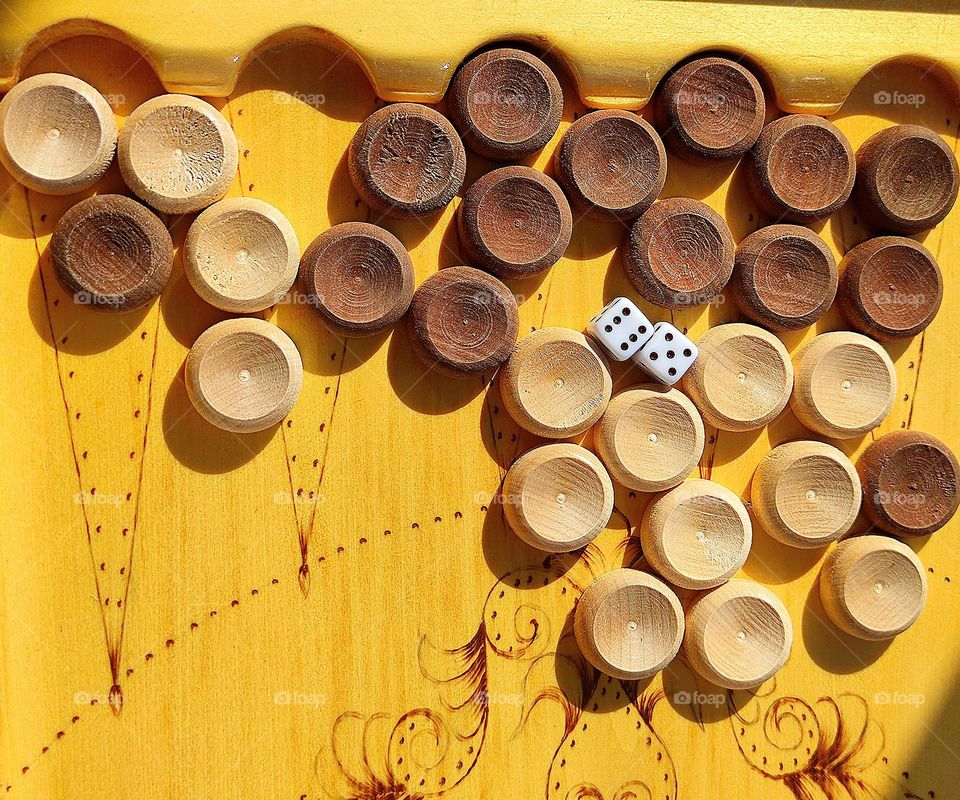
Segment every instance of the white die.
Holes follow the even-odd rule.
[[[635,354],[653,334],[654,325],[632,301],[623,297],[618,297],[608,303],[590,322],[587,327],[587,333],[602,345],[611,358],[617,361],[625,361]]]
[[[678,381],[694,362],[698,354],[697,346],[674,326],[667,322],[659,322],[654,327],[653,334],[633,357],[633,361],[658,380],[665,384],[671,385]]]

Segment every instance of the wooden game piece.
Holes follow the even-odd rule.
[[[655,384],[641,384],[624,390],[613,397],[594,432],[594,440],[598,454],[615,480],[622,485],[637,491],[658,492],[679,485],[696,467],[704,449],[705,433],[700,415],[693,403],[679,390]]]
[[[219,428],[236,433],[248,433],[264,430],[280,422],[293,408],[301,389],[303,374],[302,361],[294,342],[278,327],[261,319],[245,317],[222,321],[203,332],[196,341],[187,356],[184,373],[187,392],[197,411],[209,422]]]
[[[798,114],[779,118],[766,125],[747,159],[747,181],[755,200],[762,210],[776,221],[785,220],[803,223],[828,217],[840,208],[850,196],[854,183],[856,171],[854,154],[844,134],[830,122],[814,115]]]
[[[676,655],[682,642],[684,630],[683,610],[676,595],[668,586],[650,574],[631,569],[621,568],[603,574],[585,589],[576,606],[574,632],[581,651],[587,660],[601,672],[623,680],[640,680],[651,676],[662,670]]]
[[[299,275],[309,304],[317,311],[328,328],[337,335],[356,337],[375,335],[391,328],[408,310],[414,293],[414,268],[407,250],[393,234],[375,225],[362,222],[341,223],[322,233],[308,246],[301,259]]]
[[[469,260],[502,279],[521,279],[541,273],[551,267],[562,257],[571,239],[573,219],[567,199],[555,181],[538,171],[526,166],[507,166],[482,175],[468,190],[458,208],[458,228],[460,241]]]
[[[775,539],[790,546],[809,549],[822,547],[846,533],[854,523],[859,512],[862,494],[860,480],[852,463],[841,451],[825,443],[816,441],[794,441],[776,447],[761,460],[753,477],[751,494],[753,510],[762,528]]]
[[[787,661],[792,647],[793,626],[787,609],[777,596],[765,586],[750,580],[735,579],[697,598],[687,610],[685,619],[684,652],[691,667],[701,676],[717,686],[735,690],[759,686],[776,674]]]
[[[896,535],[927,535],[939,530],[953,517],[958,507],[958,482],[960,471],[956,457],[947,445],[930,435],[915,431],[903,430],[884,435],[871,444],[860,457],[857,466],[864,492],[864,511],[872,523],[883,530]]]
[[[704,203],[685,197],[673,197],[657,202],[633,224],[622,251],[622,260],[627,277],[640,295],[657,306],[676,309],[708,303],[719,294],[729,279],[733,270],[735,245],[729,229],[722,217]]]
[[[168,282],[172,271],[174,252],[170,235],[158,217],[136,201],[121,195],[104,194],[84,199],[66,211],[56,225],[50,244],[51,259],[55,272],[64,286],[73,293],[75,302],[98,310],[127,311],[143,306],[159,295]]]
[[[444,269],[428,278],[414,293],[409,316],[411,341],[415,352],[424,364],[447,376],[464,378],[495,370],[512,354],[519,332],[519,315],[515,297],[503,283],[486,273],[470,267],[457,266]]]
[[[734,431],[743,431],[761,428],[774,419],[783,411],[790,397],[794,376],[789,354],[776,336],[758,327],[742,323],[731,323],[710,328],[698,341],[700,355],[683,378],[683,388],[695,403],[705,421],[719,429]]]
[[[838,628],[855,637],[867,640],[887,640],[903,632],[919,618],[927,600],[927,582],[923,565],[912,549],[902,542],[886,536],[869,535],[850,538],[841,542],[825,559],[819,578],[820,597],[827,615]]]
[[[677,155],[694,162],[737,160],[755,144],[763,127],[765,115],[765,102],[762,87],[752,73],[740,64],[725,58],[707,57],[694,60],[680,67],[666,79],[655,101],[654,107],[657,127],[669,149]]]
[[[15,179],[32,190],[49,195],[65,195],[81,191],[93,185],[111,165],[117,142],[117,124],[112,110],[103,95],[84,81],[64,74],[49,73],[28,77],[16,84],[0,101],[0,162]]]
[[[500,371],[500,388],[504,406],[516,423],[536,435],[548,438],[568,438],[584,432],[593,426],[605,411],[612,392],[612,380],[607,359],[582,333],[570,329],[555,327],[537,330],[522,338]]]
[[[821,238],[806,227],[780,224],[759,229],[742,240],[736,250],[735,269],[731,285],[732,293],[741,312],[755,322],[775,332],[793,331],[811,325],[824,315],[834,300],[838,285],[838,268],[833,254]]]
[[[292,225],[277,208],[261,200],[250,198],[229,198],[214,203],[198,216],[189,229],[184,248],[184,268],[191,285],[200,297],[212,305],[226,311],[243,314],[264,310],[280,301],[294,283],[299,267],[299,243]]]
[[[351,140],[348,153],[349,174],[359,197],[378,214],[399,218],[425,216],[438,212],[446,206],[461,189],[466,169],[466,156],[462,141],[451,123],[437,111],[424,105],[409,103],[395,103],[379,109],[366,118]]]
[[[915,336],[931,324],[939,309],[943,295],[943,278],[935,258],[925,247],[912,239],[898,236],[885,236],[867,240],[850,250],[842,261],[838,304],[845,317],[858,330],[880,341],[888,341]]]
[[[812,431],[828,437],[846,439],[859,436],[877,427],[892,409],[897,383],[895,368],[888,354],[879,344],[857,333],[840,331],[817,335],[795,355],[796,378],[793,394],[790,400],[791,407],[800,422]]]
[[[509,469],[503,483],[502,494],[506,519],[518,536],[533,547],[550,552],[569,552],[585,547],[608,525],[613,509],[613,486],[609,476],[598,458],[587,449],[571,443],[552,443],[532,449],[520,457]]]
[[[579,212],[598,219],[632,219],[647,211],[664,187],[667,167],[665,150],[659,136],[650,124],[635,113],[612,108],[589,113],[577,120],[567,131],[557,151],[556,162],[558,180]]]
[[[540,59],[524,51],[512,48],[498,48],[475,56],[463,65],[452,81],[449,94],[449,114],[467,146],[480,156],[497,161],[518,161],[533,155],[547,144],[556,132],[562,116],[563,98],[561,86],[551,69]]]
[[[643,553],[651,567],[669,583],[686,589],[701,590],[717,586],[729,580],[743,565],[750,551],[752,539],[752,525],[746,508],[740,498],[728,489],[709,480],[691,479],[656,497],[647,505],[640,528],[640,537]]]
[[[955,203],[960,185],[957,158],[941,137],[928,128],[916,125],[897,125],[885,129],[870,137],[856,152],[857,175],[853,199],[863,219],[869,224],[882,230],[905,234],[914,234],[933,227],[945,218]]]
[[[168,94],[149,99],[132,112],[121,130],[118,143],[118,160],[123,178],[129,188],[146,203],[165,214],[184,214],[204,208],[225,195],[237,172],[238,164],[238,145],[233,130],[224,116],[212,105],[196,97],[180,94]]]

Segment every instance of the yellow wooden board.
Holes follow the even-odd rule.
[[[946,76],[955,90],[960,82],[960,4],[955,0],[740,0],[606,0],[602,2],[503,2],[499,0],[451,0],[413,5],[402,0],[327,0],[321,6],[314,0],[247,0],[234,11],[221,0],[121,3],[110,0],[7,0],[0,8],[0,90],[16,81],[23,63],[49,44],[76,33],[101,34],[129,44],[146,58],[168,90],[220,96],[231,94],[250,59],[280,43],[323,39],[358,60],[380,97],[390,100],[439,101],[458,64],[475,48],[494,41],[521,40],[548,49],[565,64],[580,95],[589,106],[639,108],[646,104],[662,76],[672,65],[697,52],[716,49],[739,53],[763,71],[782,109],[834,113],[857,82],[876,66],[894,59],[911,61]]]
[[[344,343],[328,334],[297,292],[266,315],[290,333],[302,352],[306,374],[299,404],[280,428],[244,438],[212,430],[191,408],[182,381],[182,362],[195,337],[222,316],[195,297],[179,264],[161,300],[144,311],[114,317],[77,307],[53,276],[47,246],[58,216],[76,200],[28,193],[0,171],[3,334],[0,345],[3,532],[0,548],[0,791],[29,800],[145,798],[549,798],[945,798],[954,794],[960,769],[960,643],[953,629],[960,610],[958,520],[927,540],[913,542],[929,572],[929,608],[912,629],[888,645],[858,643],[827,625],[816,591],[818,554],[785,549],[759,533],[743,573],[772,587],[786,603],[797,630],[793,655],[780,675],[756,694],[727,694],[695,680],[682,659],[647,684],[611,682],[582,667],[571,635],[570,611],[590,576],[639,557],[630,535],[648,498],[619,491],[611,526],[583,556],[545,560],[506,529],[496,495],[505,467],[534,441],[506,418],[494,384],[448,381],[417,366],[402,326],[390,336]],[[362,69],[340,49],[308,43],[265,51],[248,62],[227,97],[213,100],[234,124],[242,163],[230,194],[262,197],[289,216],[303,245],[334,223],[371,217],[351,187],[343,155],[358,123],[381,103]],[[876,435],[906,426],[935,434],[957,449],[960,211],[921,239],[939,258],[947,284],[942,311],[923,337],[890,347],[901,385],[894,411]],[[542,279],[516,284],[524,331],[552,324],[580,328],[607,297],[632,293],[616,256],[623,227],[582,221],[565,258]],[[925,123],[957,148],[958,111],[954,95],[924,68],[901,65],[877,68],[857,84],[835,121],[855,145],[895,121]],[[69,71],[104,91],[122,121],[136,105],[164,88],[139,52],[107,38],[83,37],[62,40],[28,58],[22,72]],[[710,431],[700,472],[747,498],[752,469],[773,444],[808,435],[789,412],[767,429],[749,435]],[[671,158],[666,194],[699,197],[726,216],[737,240],[765,222],[747,196],[740,171],[729,166],[693,168]],[[452,4],[406,11],[409,28],[360,25],[372,12],[359,3],[352,23],[396,61],[428,22],[454,56],[468,49],[470,14],[451,21]],[[437,220],[382,221],[411,249],[419,281],[460,259],[453,202]],[[162,19],[141,2],[115,9],[160,40],[208,35],[215,45],[264,15],[260,3],[213,26],[200,11]],[[868,235],[847,208],[820,229],[838,256]],[[694,335],[736,316],[729,302],[671,315]],[[565,72],[567,104],[559,135],[533,163],[546,169],[562,131],[585,109]],[[897,11],[866,16],[895,50],[915,32],[891,28]],[[616,24],[595,41],[593,30],[566,34],[585,52],[616,47]],[[785,337],[789,349],[844,323],[834,310],[813,329]],[[761,19],[791,18],[793,6],[749,6]],[[116,165],[93,191],[123,190]],[[166,220],[179,246],[193,217]],[[658,3],[663,25],[676,10],[702,4]],[[915,98],[908,103],[876,104],[879,92]],[[707,18],[691,27],[691,40],[710,35]],[[471,157],[468,183],[490,166]],[[874,437],[841,444],[853,456]],[[620,387],[641,376],[620,370]],[[11,6],[24,20],[35,10]],[[644,306],[655,320],[668,312]]]

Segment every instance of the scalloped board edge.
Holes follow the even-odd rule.
[[[169,91],[210,96],[228,96],[247,63],[259,53],[283,43],[323,40],[351,55],[365,71],[378,95],[389,101],[438,102],[457,67],[475,49],[493,42],[525,41],[554,54],[568,67],[586,106],[639,109],[648,102],[661,78],[673,65],[699,52],[726,52],[744,57],[764,73],[778,106],[786,112],[835,113],[858,81],[876,66],[894,60],[914,62],[935,70],[955,94],[960,86],[960,2],[919,0],[811,0],[805,5],[783,0],[697,3],[691,0],[616,0],[593,4],[558,1],[500,4],[491,0],[448,0],[417,10],[413,3],[394,0],[287,0],[246,0],[241,11],[226,12],[223,0],[141,0],[129,4],[106,0],[12,0],[0,6],[0,91],[9,90],[32,55],[58,40],[84,34],[102,35],[125,42],[141,53]]]

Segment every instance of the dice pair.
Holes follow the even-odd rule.
[[[634,303],[627,298],[619,297],[611,301],[588,324],[587,333],[601,344],[610,357],[618,361],[632,360],[652,376],[664,384],[671,385],[678,381],[697,358],[698,350],[694,343],[675,327],[667,322],[652,323]]]

